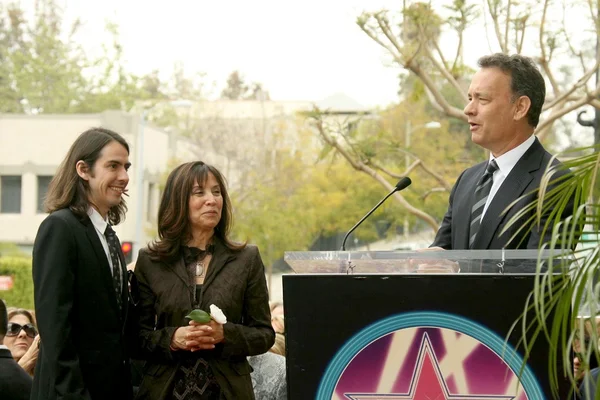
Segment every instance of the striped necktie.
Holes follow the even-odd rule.
[[[478,184],[475,190],[475,200],[471,210],[470,229],[469,248],[472,248],[475,239],[480,228],[483,211],[492,186],[493,178],[493,173],[499,168],[495,160],[491,160],[488,164],[485,172]]]
[[[105,232],[105,236],[107,240],[110,255],[112,264],[113,274],[113,283],[118,305],[120,310],[122,309],[121,288],[121,269],[119,257],[119,253],[120,245],[119,240],[111,226],[107,225]]]

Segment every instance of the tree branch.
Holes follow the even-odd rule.
[[[493,23],[497,39],[502,52],[506,54],[507,52],[508,54],[508,50],[504,45],[504,41],[501,34],[500,29],[498,17],[497,9],[492,8],[491,0],[487,0],[487,2],[490,13]]]
[[[386,21],[378,14],[373,17],[377,22],[383,33],[393,46],[387,45],[378,37],[364,24],[359,24],[359,26],[367,35],[391,54],[396,62],[405,68],[411,71],[420,78],[430,92],[435,102],[439,107],[443,113],[450,117],[467,120],[466,115],[459,109],[450,105],[445,98],[440,92],[437,86],[427,73],[423,70],[412,59],[406,60],[401,58],[407,56],[400,45],[392,34]],[[464,96],[464,93],[461,89],[460,93]]]
[[[544,43],[544,38],[546,18],[549,0],[544,0],[543,12],[542,14],[539,31],[539,43],[541,51],[540,63],[549,80],[554,92],[555,96],[560,96],[560,89],[557,83],[549,66],[549,59],[546,53],[546,47]]]
[[[544,111],[552,108],[558,104],[564,101],[572,100],[579,100],[580,98],[579,96],[575,98],[570,97],[576,90],[586,85],[588,80],[594,75],[596,71],[600,66],[600,62],[596,62],[595,66],[587,71],[570,89],[562,94],[551,102],[545,105],[543,108]]]
[[[574,48],[570,39],[570,36],[567,31],[566,24],[566,4],[563,5],[562,26],[562,32],[565,38],[568,47],[573,55],[579,59],[582,69],[585,73],[585,61],[582,52],[576,52]]]
[[[433,41],[436,51],[439,56],[443,66],[444,70],[447,70],[448,68],[448,64],[441,50],[437,41]],[[428,51],[430,54],[429,48]]]
[[[382,18],[381,14],[374,15],[374,17],[383,33],[393,46],[397,49],[399,53],[406,57],[406,53],[405,53],[403,48],[398,42],[392,32],[386,19]]]
[[[504,38],[504,49],[508,49],[509,26],[510,24],[510,16],[512,1],[508,0],[507,9],[506,20]]]
[[[317,130],[325,142],[337,150],[350,164],[353,168],[370,176],[377,181],[389,191],[391,191],[394,187],[375,170],[364,163],[353,159],[352,157],[335,139],[325,132],[322,119],[318,117],[314,117]],[[437,232],[439,225],[433,216],[415,207],[406,200],[400,193],[396,192],[394,196],[397,201],[411,214],[414,215],[429,224],[433,231]]]
[[[420,199],[424,201],[430,195],[434,193],[445,192],[448,190],[445,188],[433,188],[429,190],[422,195],[421,194]]]
[[[434,65],[441,73],[447,80],[457,91],[460,95],[462,99],[465,103],[468,102],[468,98],[465,92],[460,86],[456,80],[448,70],[437,61],[431,52],[427,45],[425,49],[429,59],[431,60]]]
[[[459,37],[459,40],[455,57],[452,68],[452,71],[455,71],[459,61],[460,55],[462,54],[463,40],[463,31],[459,31],[461,32],[457,32]]]
[[[424,163],[420,160],[418,160],[422,169],[436,179],[439,184],[442,185],[445,190],[450,191],[451,191],[452,187],[441,175],[437,173],[432,170]]]
[[[425,84],[426,88],[430,91],[435,101],[441,108],[443,113],[450,117],[461,119],[467,121],[467,116],[463,112],[463,111],[449,104],[448,102],[439,90],[437,86],[432,80],[429,75],[418,66],[411,63],[408,68],[416,74],[421,80]]]
[[[599,90],[597,87],[592,93],[588,93],[584,96],[578,101],[574,102],[567,106],[559,107],[561,108],[555,107],[549,117],[545,119],[540,123],[536,129],[536,134],[541,141],[547,134],[552,123],[557,119],[583,106],[584,105],[589,104],[598,97]]]

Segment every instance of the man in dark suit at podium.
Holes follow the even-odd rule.
[[[538,249],[540,244],[549,240],[551,231],[543,233],[544,223],[529,230],[521,230],[514,239],[509,240],[519,229],[526,219],[514,224],[506,232],[501,233],[513,216],[537,198],[537,193],[530,193],[539,188],[540,182],[549,163],[558,164],[544,148],[534,134],[546,94],[544,79],[532,60],[520,55],[493,54],[479,59],[480,70],[474,75],[468,91],[469,101],[463,111],[467,115],[473,142],[490,151],[490,159],[465,170],[458,178],[450,194],[448,209],[431,247],[449,250],[472,249]],[[514,201],[523,195],[527,195],[505,213],[505,209]],[[564,217],[573,214],[572,204],[565,212]]]
[[[8,327],[8,321],[6,305],[0,299],[0,388],[1,398],[7,400],[29,400],[32,384],[32,379],[17,363],[13,358],[11,352],[3,343]]]

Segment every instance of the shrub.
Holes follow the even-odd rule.
[[[32,262],[31,258],[25,257],[0,257],[0,276],[11,276],[13,280],[13,287],[9,290],[0,290],[0,296],[8,306],[30,309],[34,309],[32,270]]]

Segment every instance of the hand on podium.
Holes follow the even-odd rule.
[[[412,269],[417,273],[456,273],[460,272],[460,266],[458,262],[440,258],[436,259],[430,259],[419,258],[415,259],[411,259],[410,262]],[[429,248],[418,249],[417,252],[438,252],[445,251],[442,247],[431,247]]]

